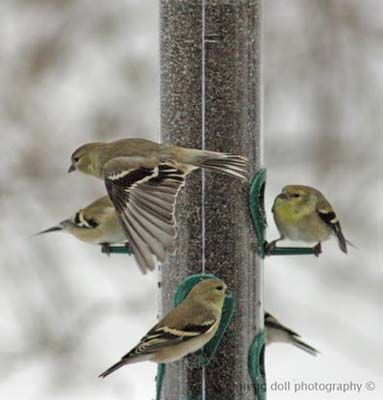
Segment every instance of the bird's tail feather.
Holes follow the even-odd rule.
[[[60,225],[56,225],[58,226],[54,226],[39,232],[34,234],[33,236],[35,236],[43,234],[52,232],[59,231],[63,230],[63,227]]]
[[[205,168],[234,176],[246,181],[249,179],[249,172],[248,170],[249,166],[247,158],[237,155],[194,149],[185,149],[177,148],[177,152],[182,156],[178,157],[179,161],[198,167]]]
[[[294,345],[311,355],[316,356],[319,354],[319,351],[314,348],[303,341],[298,337],[294,335],[293,340]]]
[[[334,224],[333,228],[336,236],[338,240],[338,244],[340,248],[343,252],[347,254],[347,244],[348,242],[344,236],[339,222],[338,222]]]
[[[127,364],[127,361],[125,360],[120,360],[120,361],[116,363],[109,368],[101,374],[99,376],[100,378],[104,378],[106,377],[120,368],[126,364]]]
[[[346,238],[346,242],[347,244],[355,249],[358,249],[358,246],[357,246],[348,240]]]
[[[243,180],[248,181],[249,177],[248,170],[248,162],[243,158],[239,156],[226,155],[225,154],[226,158],[219,159],[213,158],[205,160],[201,165],[202,167],[220,172],[234,176],[235,176]]]
[[[150,360],[151,356],[150,354],[138,354],[134,353],[134,348],[133,350],[124,356],[121,360],[114,364],[109,368],[101,374],[99,376],[100,378],[104,378],[106,377],[120,368],[128,364],[131,364],[142,361]]]

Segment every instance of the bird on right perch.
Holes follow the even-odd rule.
[[[313,249],[317,257],[322,251],[321,246],[321,242],[326,240],[335,235],[338,241],[338,245],[342,252],[347,253],[347,244],[352,245],[344,236],[339,220],[334,210],[329,202],[320,191],[310,186],[298,185],[288,185],[283,188],[281,193],[275,199],[272,209],[274,220],[280,234],[280,238],[268,243],[266,247],[266,254],[270,255],[276,247],[277,242],[287,238],[293,241],[317,242]]]

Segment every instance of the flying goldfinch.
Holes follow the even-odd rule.
[[[37,233],[37,235],[56,231],[68,232],[80,240],[87,243],[101,245],[107,253],[111,244],[122,243],[126,242],[126,238],[122,230],[113,205],[108,196],[103,196],[77,212],[69,219],[64,220],[57,225]]]
[[[88,143],[75,150],[71,157],[71,165],[68,172],[77,170],[104,180],[107,192],[115,207],[124,232],[142,272],[155,269],[154,254],[160,262],[165,262],[169,254],[174,252],[176,235],[175,208],[178,192],[184,185],[186,176],[192,171],[199,168],[205,168],[232,175],[246,181],[248,180],[248,162],[246,158],[240,156],[180,147],[157,143],[142,139],[124,139],[108,143]]]
[[[124,365],[144,361],[151,361],[159,363],[169,363],[180,359],[191,353],[195,352],[201,348],[212,339],[216,332],[220,323],[221,315],[227,287],[224,282],[218,279],[206,279],[195,285],[183,302],[170,312],[145,335],[136,346],[119,361],[100,375],[100,377],[104,378]]]
[[[270,345],[272,343],[289,343],[294,345],[305,351],[311,355],[317,356],[319,352],[314,348],[306,343],[302,341],[301,336],[295,332],[280,323],[277,319],[267,312],[265,312],[265,339],[266,345]]]
[[[321,242],[328,239],[332,235],[336,235],[340,249],[347,254],[347,241],[343,235],[340,223],[331,205],[323,195],[322,193],[312,187],[300,185],[290,185],[284,187],[282,191],[276,198],[273,205],[272,210],[275,222],[280,234],[280,238],[270,243],[267,248],[269,252],[274,248],[277,242],[285,238],[296,241],[314,242],[318,242],[314,248],[316,256],[321,253]]]

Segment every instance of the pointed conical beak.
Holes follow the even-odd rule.
[[[58,226],[54,226],[45,230],[39,232],[34,235],[34,236],[43,234],[52,232],[59,231],[63,230],[63,227],[60,225],[56,225]]]
[[[70,173],[76,170],[76,168],[73,164],[71,165],[70,166],[68,170],[68,173]]]

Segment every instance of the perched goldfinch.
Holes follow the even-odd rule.
[[[37,235],[56,231],[68,232],[80,240],[87,243],[101,245],[107,253],[111,244],[122,243],[126,242],[126,238],[122,230],[113,205],[108,196],[103,196],[77,212],[69,219],[64,220],[57,225],[37,233]]]
[[[319,352],[314,348],[301,340],[301,336],[295,332],[283,325],[274,317],[270,313],[265,312],[265,339],[266,345],[270,345],[272,343],[289,343],[294,345],[305,351],[311,355],[317,356]]]
[[[115,207],[124,232],[137,261],[143,272],[155,269],[154,254],[160,262],[165,262],[169,254],[175,251],[176,226],[174,213],[177,196],[180,189],[184,186],[185,178],[191,171],[201,167],[229,174],[244,180],[248,180],[248,160],[240,156],[180,147],[157,143],[142,139],[124,139],[108,143],[89,143],[78,148],[71,156],[71,165],[68,172],[77,170],[104,180],[107,191],[111,200]]]
[[[148,360],[159,363],[169,363],[180,359],[200,349],[214,337],[219,325],[227,287],[224,282],[218,279],[206,279],[195,285],[183,302],[170,312],[145,335],[136,346],[119,361],[100,375],[100,377],[104,378],[124,365]]]
[[[317,256],[321,253],[321,242],[328,239],[333,233],[337,238],[340,249],[347,254],[347,241],[343,235],[340,223],[331,205],[323,195],[322,193],[312,187],[300,185],[290,185],[284,187],[281,193],[275,199],[272,209],[273,214],[276,225],[280,233],[281,237],[268,245],[269,252],[273,249],[278,241],[286,238],[297,241],[314,242],[319,242],[314,248]]]

